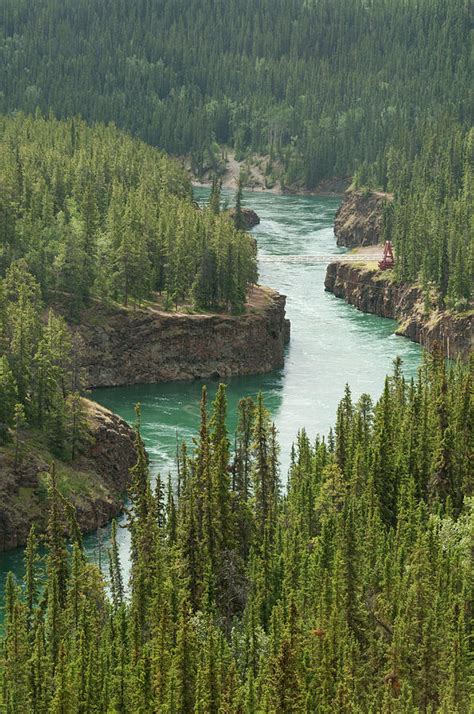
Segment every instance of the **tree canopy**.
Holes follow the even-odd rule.
[[[285,713],[348,711],[407,712],[467,712],[469,708],[469,652],[472,504],[472,368],[455,366],[448,370],[441,356],[429,357],[416,381],[405,382],[398,361],[376,405],[366,394],[354,403],[348,386],[338,409],[335,427],[326,440],[299,432],[293,451],[287,495],[280,490],[277,436],[261,397],[241,401],[234,450],[227,431],[225,387],[221,384],[209,415],[205,388],[202,393],[200,426],[193,453],[180,449],[178,483],[165,489],[160,478],[152,485],[138,426],[136,434],[137,459],[130,490],[131,577],[127,590],[121,571],[116,525],[112,530],[107,577],[85,559],[77,528],[69,556],[63,536],[63,507],[52,473],[44,590],[39,589],[36,536],[32,533],[26,552],[25,586],[8,577],[0,696],[6,712],[78,712]]]
[[[52,112],[59,117],[83,116],[88,121],[112,122],[151,144],[178,156],[189,155],[196,174],[222,167],[219,146],[230,146],[240,160],[249,154],[267,154],[269,179],[277,171],[284,186],[312,188],[325,177],[352,176],[367,186],[395,192],[394,215],[386,219],[386,237],[394,239],[400,259],[398,278],[423,281],[428,295],[432,286],[438,294],[431,300],[443,307],[462,309],[469,305],[473,277],[473,234],[472,167],[472,94],[471,16],[469,0],[200,0],[137,0],[131,4],[113,0],[4,0],[0,9],[0,111]],[[121,285],[121,299],[142,299],[149,285],[138,286],[135,277],[148,268],[143,240],[119,248],[112,274]],[[205,286],[221,260],[203,250],[201,257],[201,275],[196,288],[197,302],[228,299],[223,295],[216,296]],[[174,269],[168,285],[173,300],[181,300],[185,272],[196,274],[196,265]],[[144,194],[140,189],[122,220],[136,227],[144,218],[130,215]],[[162,286],[161,258],[154,253],[151,259],[152,283]],[[241,294],[236,286],[219,287],[218,292]]]
[[[248,150],[271,155],[283,161],[286,182],[313,186],[324,176],[352,174],[361,164],[372,164],[379,183],[385,178],[387,148],[404,144],[406,132],[419,144],[427,123],[446,114],[462,124],[470,121],[471,84],[470,79],[470,18],[468,0],[215,0],[158,0],[137,0],[132,4],[114,0],[39,0],[32,5],[26,0],[4,0],[1,10],[0,61],[1,110],[53,111],[61,117],[80,114],[89,121],[112,121],[150,143],[177,155],[191,154],[197,171],[214,162],[214,143],[232,145],[240,156]]]
[[[0,185],[1,207],[0,240],[0,278],[17,259],[24,259],[40,286],[42,296],[47,303],[55,299],[69,305],[69,317],[77,317],[81,309],[92,297],[137,305],[163,291],[173,304],[193,303],[200,309],[243,309],[248,287],[257,277],[255,243],[246,233],[236,230],[231,220],[210,210],[199,210],[193,203],[190,182],[180,164],[142,142],[132,139],[112,126],[88,125],[79,119],[59,120],[20,115],[0,118]]]

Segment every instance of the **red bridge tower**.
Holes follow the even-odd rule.
[[[385,270],[393,268],[395,263],[393,252],[392,244],[389,240],[385,242],[384,251],[382,260],[378,263],[380,270]]]

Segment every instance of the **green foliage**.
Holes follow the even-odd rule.
[[[20,464],[24,454],[23,446],[21,440],[21,430],[26,426],[26,420],[25,411],[23,405],[19,403],[15,403],[13,418],[14,440],[14,469],[16,470]]]
[[[469,634],[472,522],[472,365],[447,368],[441,356],[428,357],[416,382],[405,383],[398,360],[376,405],[365,394],[354,404],[348,387],[339,407],[333,447],[319,437],[312,444],[302,430],[295,445],[286,496],[279,493],[276,437],[261,397],[240,403],[236,450],[232,458],[226,424],[225,386],[220,385],[209,419],[205,389],[202,396],[200,429],[192,456],[179,449],[179,493],[169,491],[165,507],[160,479],[153,493],[138,420],[136,431],[137,460],[130,489],[131,578],[126,595],[118,553],[116,524],[112,529],[109,600],[100,571],[85,560],[78,537],[70,554],[62,533],[71,508],[58,492],[54,470],[50,479],[50,505],[44,594],[39,598],[36,537],[31,532],[26,553],[25,593],[21,592],[10,575],[6,585],[5,624],[0,678],[6,711],[143,712],[240,714],[350,711],[371,712],[469,712]]]
[[[393,239],[397,254],[396,272],[399,279],[411,282],[420,280],[427,291],[433,286],[438,294],[437,307],[464,310],[471,304],[474,279],[474,173],[474,130],[464,131],[460,126],[445,122],[426,129],[421,147],[406,146],[403,152],[390,151],[388,155],[388,188],[394,191],[395,199],[386,212],[384,219],[385,238]]]
[[[46,433],[50,452],[61,459],[74,461],[86,444],[87,424],[81,397],[80,350],[64,319],[50,307],[45,318],[45,303],[58,309],[70,320],[80,319],[81,309],[94,298],[138,304],[164,290],[169,307],[193,301],[199,309],[243,310],[249,285],[257,280],[255,242],[218,211],[197,209],[191,199],[191,187],[180,165],[155,150],[129,138],[112,127],[90,126],[79,120],[60,121],[20,116],[0,118],[0,185],[2,189],[2,227],[0,239],[0,439],[7,442],[15,425],[18,457],[20,452],[19,426],[15,424],[15,404],[19,404],[24,412],[23,426],[36,427]]]
[[[4,280],[0,280],[0,293],[3,297],[3,308],[0,312],[0,334],[3,338],[0,343],[0,411],[1,437],[4,442],[14,438],[14,465],[16,469],[20,463],[24,446],[22,436],[25,428],[35,428],[42,431],[51,453],[65,460],[74,460],[87,443],[89,432],[84,404],[78,390],[81,382],[77,351],[65,321],[50,309],[45,318],[43,304],[40,298],[40,285],[30,273],[24,260],[20,259],[11,263],[6,272]]]
[[[242,210],[243,186],[243,177],[240,173],[238,184],[235,201],[235,208],[234,221],[235,225],[238,230],[243,230],[245,226],[245,221]]]
[[[353,174],[356,169],[370,167],[371,184],[384,185],[387,148],[407,139],[414,148],[419,144],[425,120],[446,114],[466,122],[470,115],[470,6],[462,0],[423,0],[401,3],[397,0],[245,0],[227,0],[226,5],[207,0],[191,4],[186,0],[162,0],[158,6],[145,0],[136,0],[133,9],[117,0],[42,0],[27,9],[25,0],[3,0],[0,45],[1,110],[52,111],[59,116],[82,115],[87,121],[112,121],[151,144],[180,156],[189,154],[196,174],[220,169],[216,144],[233,146],[239,160],[250,150],[282,161],[287,182],[313,186],[326,176]]]
[[[215,174],[212,180],[212,186],[210,195],[208,203],[210,209],[214,214],[218,214],[220,212],[221,194],[221,189],[222,187],[221,182]]]
[[[31,324],[31,308],[40,300],[61,305],[69,319],[79,320],[81,309],[94,297],[139,305],[156,293],[166,292],[176,306],[194,298],[199,308],[239,309],[244,304],[248,286],[256,279],[256,259],[253,241],[245,234],[238,232],[218,210],[219,193],[217,184],[211,210],[199,211],[191,200],[191,186],[181,166],[154,149],[126,136],[111,126],[88,126],[81,120],[59,121],[18,115],[14,118],[0,118],[0,185],[5,187],[2,205],[9,216],[0,235],[0,276],[10,270],[28,270],[36,280],[34,293],[27,284],[16,294],[20,276],[13,274],[7,287],[7,299],[13,291],[22,308],[13,338],[18,345],[18,375],[25,374],[31,359],[31,346],[36,326]],[[21,379],[17,385],[22,399],[24,391]]]
[[[24,0],[5,0],[1,8],[0,63],[0,110],[6,114],[21,110],[37,114],[36,124],[20,118],[1,121],[0,202],[0,275],[12,260],[24,255],[45,296],[54,289],[71,293],[70,316],[77,319],[81,306],[94,294],[139,305],[155,291],[165,292],[166,307],[179,306],[192,297],[198,309],[243,308],[247,285],[255,278],[255,262],[250,249],[219,222],[211,225],[168,200],[170,195],[190,198],[190,187],[182,170],[161,155],[103,125],[87,130],[79,119],[40,127],[39,111],[66,118],[80,114],[89,122],[113,122],[145,141],[178,156],[190,155],[192,169],[198,176],[209,170],[215,176],[209,211],[219,214],[220,145],[232,146],[238,161],[252,154],[268,155],[267,171],[278,164],[282,186],[312,188],[327,177],[354,176],[353,185],[395,191],[395,201],[385,220],[386,237],[395,240],[398,278],[436,288],[438,307],[464,311],[471,303],[474,272],[474,234],[472,189],[471,28],[468,4],[463,0],[423,0],[401,3],[397,0],[263,0],[228,0],[224,8],[212,1],[163,0],[157,8],[146,0],[137,0],[133,10],[117,0],[40,0],[27,12]],[[244,227],[237,207],[236,228]]]
[[[5,426],[10,427],[13,425],[14,417],[14,411],[18,396],[16,383],[7,359],[5,355],[0,357],[0,392],[1,396],[0,403],[0,423]]]
[[[79,320],[81,309],[96,298],[136,306],[162,292],[168,308],[192,301],[200,309],[242,310],[249,284],[256,280],[256,245],[241,229],[241,183],[237,195],[236,226],[219,212],[220,184],[216,177],[208,210],[196,210],[184,170],[161,153],[107,125],[41,117],[41,112],[118,124],[149,143],[190,159],[195,173],[222,170],[218,144],[232,146],[239,161],[255,151],[281,166],[283,183],[312,188],[324,177],[354,174],[354,185],[393,191],[394,199],[384,216],[385,237],[395,240],[398,278],[422,283],[427,305],[462,310],[470,305],[473,273],[472,136],[470,129],[470,21],[467,3],[456,0],[317,0],[242,0],[161,3],[82,0],[5,0],[1,7],[0,62],[0,310],[0,422],[15,444],[15,468],[21,462],[23,428],[33,425],[46,432],[51,451],[68,460],[77,458],[87,432],[75,352],[64,320],[44,308],[59,303],[69,319]],[[86,562],[72,508],[60,494],[53,468],[49,483],[49,519],[44,589],[38,583],[38,550],[34,531],[28,539],[24,590],[8,576],[0,679],[1,705],[7,712],[159,712],[192,714],[322,712],[464,712],[469,710],[469,652],[472,503],[472,367],[447,366],[437,354],[428,358],[416,382],[406,384],[398,362],[375,406],[365,394],[355,404],[348,387],[338,409],[334,432],[311,443],[304,430],[297,435],[286,495],[280,489],[277,435],[261,398],[241,401],[234,454],[227,431],[225,387],[220,386],[209,417],[206,392],[202,394],[200,427],[193,454],[179,450],[179,488],[151,488],[147,459],[137,424],[137,462],[130,477],[131,576],[128,591],[122,577],[115,524],[112,530],[109,591],[99,570]],[[70,553],[64,538],[66,525],[74,543]]]

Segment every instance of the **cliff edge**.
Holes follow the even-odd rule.
[[[405,336],[429,349],[436,344],[440,345],[447,357],[467,359],[474,346],[473,331],[473,312],[461,314],[452,313],[447,311],[433,311],[427,316],[424,311],[424,302],[421,288],[415,285],[395,283],[391,271],[381,272],[375,267],[371,267],[361,264],[339,261],[328,265],[325,280],[325,289],[364,312],[398,320],[400,324],[396,333]]]
[[[25,544],[31,526],[34,522],[39,532],[45,531],[48,511],[47,496],[47,474],[54,461],[60,491],[74,504],[80,529],[85,532],[90,532],[105,524],[122,510],[129,479],[129,470],[136,462],[133,431],[125,421],[105,408],[88,400],[83,400],[87,415],[88,433],[83,453],[70,463],[54,458],[44,444],[44,435],[26,429],[20,436],[20,444],[23,455],[15,469],[14,462],[14,446],[10,444],[0,446],[0,552]]]
[[[284,348],[289,339],[289,322],[285,317],[286,297],[269,288],[259,286],[253,288],[244,315],[220,313],[189,314],[182,312],[166,312],[153,305],[135,309],[96,303],[82,313],[80,325],[73,328],[80,334],[83,345],[82,365],[88,388],[164,382],[197,378],[226,378],[231,376],[264,373],[282,367],[284,363]]]
[[[383,208],[386,203],[392,201],[393,195],[388,193],[369,191],[354,190],[347,191],[335,217],[334,228],[338,246],[344,246],[350,248],[370,246],[380,244],[382,237]]]

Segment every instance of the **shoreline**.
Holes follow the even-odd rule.
[[[73,460],[66,460],[54,455],[49,451],[44,439],[39,438],[33,429],[25,430],[20,437],[24,456],[19,465],[14,466],[13,443],[3,444],[0,450],[1,495],[0,518],[0,554],[25,548],[31,525],[35,523],[39,533],[45,533],[47,526],[47,513],[43,506],[51,463],[55,465],[59,491],[69,499],[75,508],[78,525],[83,534],[91,533],[106,525],[123,511],[130,478],[129,469],[134,466],[136,459],[133,428],[121,417],[93,400],[83,396],[82,402],[86,417],[86,436],[81,450]]]
[[[259,193],[270,194],[278,196],[313,197],[341,198],[345,195],[345,190],[337,190],[333,191],[320,188],[310,189],[306,189],[300,188],[296,189],[276,187],[268,188],[261,186],[244,186],[243,191],[250,193]],[[193,188],[212,188],[212,181],[200,181],[193,178],[191,184]],[[237,187],[230,182],[222,181],[222,188],[231,191],[236,191]]]
[[[325,290],[340,298],[363,313],[396,320],[398,324],[395,334],[405,337],[418,344],[429,351],[436,346],[440,347],[448,359],[460,358],[464,361],[468,360],[473,347],[473,316],[468,314],[457,315],[449,312],[436,310],[425,316],[423,296],[420,286],[393,282],[391,271],[381,272],[374,263],[349,263],[342,260],[330,263],[327,267],[324,284]],[[351,253],[364,254],[356,250]]]
[[[325,289],[367,314],[373,314],[397,320],[398,324],[396,334],[406,337],[428,349],[438,344],[448,358],[459,356],[466,360],[472,349],[472,311],[458,314],[447,310],[440,310],[432,305],[427,313],[425,306],[425,297],[419,283],[397,283],[393,271],[380,272],[377,262],[368,260],[366,256],[383,255],[383,214],[385,203],[393,201],[393,194],[374,191],[353,190],[347,192],[335,217],[334,230],[337,245],[347,247],[351,256],[361,256],[360,264],[342,260],[328,264],[325,280]]]
[[[274,289],[259,285],[251,288],[245,312],[240,315],[225,313],[205,313],[165,312],[157,304],[131,310],[122,306],[108,307],[98,302],[83,311],[80,324],[71,327],[79,336],[83,348],[81,361],[87,388],[154,384],[202,378],[220,378],[267,373],[284,365],[285,346],[290,338],[290,324],[285,311],[286,297]]]
[[[221,146],[220,168],[217,172],[221,181],[222,188],[233,191],[237,190],[240,176],[244,174],[245,180],[244,190],[279,195],[307,196],[342,197],[349,187],[352,181],[352,176],[334,176],[323,179],[312,189],[308,189],[301,186],[282,186],[281,178],[284,174],[284,168],[278,160],[271,161],[270,156],[255,155],[246,159],[239,161],[235,158],[235,151]],[[194,187],[210,187],[212,183],[212,174],[210,168],[203,172],[203,178],[198,178],[193,171],[189,157],[179,157]],[[271,186],[266,185],[270,182]]]

